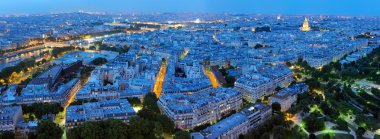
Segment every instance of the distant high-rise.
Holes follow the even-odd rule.
[[[301,31],[310,31],[311,29],[309,26],[308,19],[306,16],[305,19],[303,23],[303,26],[301,27],[300,28]]]

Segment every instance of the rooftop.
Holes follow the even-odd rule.
[[[5,107],[0,109],[0,120],[5,119],[11,118],[15,115],[17,111],[22,110],[21,107],[22,106],[13,106],[11,107]]]
[[[109,118],[113,116],[126,116],[135,115],[135,112],[128,101],[124,99],[117,99],[113,100],[107,100],[98,102],[88,103],[87,103],[80,105],[69,106],[66,111],[67,112],[66,119],[67,120],[86,120],[94,118]]]
[[[201,132],[206,138],[211,139],[215,139],[217,138],[228,131],[237,126],[240,124],[241,124],[247,120],[248,120],[247,116],[244,115],[240,113],[237,113],[233,115],[228,117],[225,119],[209,127],[202,131]]]
[[[206,90],[194,93],[189,95],[183,94],[173,94],[167,93],[162,95],[159,99],[159,101],[166,103],[166,105],[169,109],[175,113],[191,113],[193,110],[201,107],[211,103],[216,103],[222,100],[227,99],[231,97],[236,96],[240,94],[238,91],[231,89],[218,87],[220,88]]]

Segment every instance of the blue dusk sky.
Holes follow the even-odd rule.
[[[380,0],[0,0],[0,15],[15,14],[38,14],[66,12],[75,12],[80,10],[119,13],[143,13],[166,12],[180,12],[203,13],[222,13],[271,14],[296,15],[342,15],[365,16],[380,16]]]

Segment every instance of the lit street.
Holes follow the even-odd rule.
[[[154,85],[153,91],[156,95],[157,97],[161,97],[160,96],[162,92],[162,88],[166,73],[167,66],[167,62],[165,62],[163,61],[161,65],[160,69],[156,78],[156,81]]]

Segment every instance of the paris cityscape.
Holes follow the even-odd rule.
[[[292,4],[298,0],[289,0],[289,5],[282,2],[275,4],[279,12],[264,10],[257,12],[248,9],[264,9],[269,7],[252,6],[252,2],[238,1],[240,7],[225,0],[218,4],[209,0],[194,0],[194,4],[187,0],[173,4],[174,0],[163,0],[159,3],[166,6],[148,9],[157,3],[152,0],[143,0],[152,3],[145,5],[140,2],[111,0],[113,7],[109,4],[103,5],[106,9],[93,8],[102,6],[100,1],[87,6],[79,1],[75,7],[59,0],[54,4],[43,0],[33,0],[19,9],[10,8],[21,3],[25,0],[0,2],[0,139],[215,139],[380,139],[380,11],[360,8],[352,11],[348,10],[335,11],[331,5],[321,9],[322,2],[305,2],[316,6],[299,9]],[[339,8],[350,9],[357,6],[350,0]],[[63,10],[55,11],[54,7],[45,9],[50,4],[57,6],[61,4]],[[197,6],[200,2],[204,9],[200,10]],[[373,7],[380,3],[373,1]],[[336,4],[339,0],[331,0]],[[124,7],[117,4],[130,5]]]

